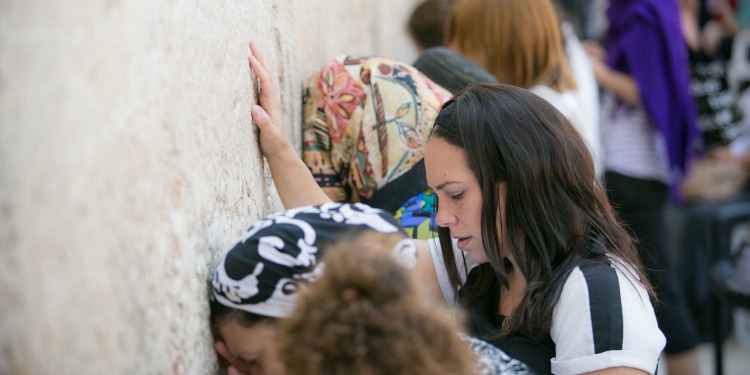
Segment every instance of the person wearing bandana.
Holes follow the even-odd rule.
[[[415,242],[406,235],[391,214],[364,204],[327,203],[319,206],[305,206],[291,209],[265,217],[254,224],[224,256],[218,264],[211,280],[211,323],[217,340],[216,349],[222,358],[229,374],[264,375],[268,369],[264,362],[265,353],[272,347],[278,322],[293,315],[299,292],[309,285],[316,283],[326,272],[326,254],[329,248],[344,240],[352,241],[365,250],[375,249],[386,255],[407,272],[416,266],[417,251]],[[464,348],[474,349],[475,357],[470,358],[480,366],[470,366],[477,371],[465,374],[522,375],[529,373],[521,362],[512,359],[497,349],[476,339],[465,338]],[[443,362],[452,363],[458,359],[444,356],[424,363],[410,363],[412,368]],[[355,240],[364,233],[375,234],[389,240],[382,246],[379,241]],[[427,345],[425,348],[413,348],[417,352],[428,352],[436,349]],[[356,263],[357,247],[351,246],[351,260]],[[459,340],[458,335],[446,342]],[[357,271],[355,267],[351,271],[356,278]],[[397,313],[392,319],[401,319]]]

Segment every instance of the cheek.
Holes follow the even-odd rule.
[[[482,203],[481,197],[477,197],[471,204],[469,208],[468,206],[465,214],[470,216],[472,221],[477,225],[481,224],[482,208],[483,208]]]

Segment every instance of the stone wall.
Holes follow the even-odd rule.
[[[248,41],[257,40],[276,72],[289,131],[299,145],[300,82],[329,59],[342,53],[373,53],[410,62],[416,56],[404,31],[405,20],[417,0],[242,0],[75,0],[71,1],[3,0],[0,4],[0,374],[209,374],[217,371],[208,324],[207,280],[216,260],[253,221],[281,207],[248,116],[250,104],[256,100],[246,62]]]

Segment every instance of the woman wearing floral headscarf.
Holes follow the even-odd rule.
[[[431,228],[435,227],[432,215],[435,200],[434,195],[427,187],[423,162],[424,146],[440,106],[452,96],[449,92],[437,85],[410,65],[385,58],[343,56],[330,61],[318,72],[305,81],[303,91],[303,158],[318,184],[332,200],[342,202],[362,202],[395,214],[410,236],[421,238],[432,237]]]

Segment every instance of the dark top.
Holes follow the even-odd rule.
[[[492,289],[477,300],[472,302],[467,308],[469,315],[469,328],[472,334],[485,340],[499,348],[511,357],[523,361],[535,374],[551,374],[551,360],[555,355],[555,345],[548,333],[541,341],[532,339],[524,327],[503,340],[491,339],[498,331],[506,317],[496,312],[499,299],[499,283],[495,283]],[[468,274],[467,283],[472,282],[472,278],[477,276],[477,266]]]

